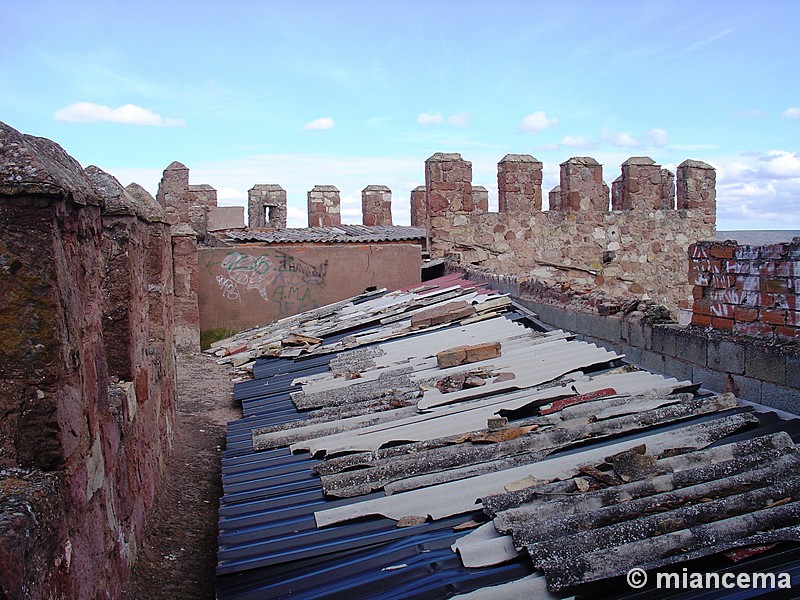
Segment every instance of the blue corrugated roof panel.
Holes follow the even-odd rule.
[[[529,557],[524,553],[509,562],[489,567],[466,568],[450,546],[469,532],[453,529],[468,520],[487,521],[482,510],[400,528],[394,520],[382,517],[366,517],[318,529],[313,514],[318,511],[384,497],[383,490],[351,498],[327,498],[314,468],[322,462],[304,454],[292,454],[286,446],[254,452],[252,429],[288,423],[305,417],[293,404],[288,394],[301,388],[292,384],[293,379],[327,372],[332,354],[291,360],[267,359],[256,361],[253,381],[237,384],[235,394],[242,403],[244,417],[228,425],[227,444],[222,460],[224,494],[220,501],[217,596],[220,600],[258,598],[448,598],[456,594],[520,579],[536,571]],[[762,564],[799,575],[798,544],[734,565],[709,556],[679,566],[696,565],[698,570],[749,571]],[[800,420],[785,421],[771,412],[757,413],[757,425],[725,437],[718,445],[781,431],[787,432],[800,443]],[[587,598],[645,597],[615,578],[568,591]],[[553,454],[550,458],[606,447],[607,439],[587,441]],[[675,430],[715,418],[707,415],[653,427],[659,431]],[[646,434],[641,430],[615,437],[613,442],[634,441]],[[685,597],[721,597],[718,591],[689,592]],[[507,318],[525,320],[528,315],[508,313]],[[740,597],[755,597],[761,592],[750,590]],[[735,408],[723,414],[743,413],[747,409]],[[648,590],[648,597],[664,597],[652,590]]]

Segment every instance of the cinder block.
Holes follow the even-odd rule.
[[[800,354],[786,356],[786,383],[788,387],[800,389]]]
[[[619,344],[621,340],[621,334],[622,320],[620,316],[615,315],[606,317],[604,321],[605,329],[604,338],[615,344]]]
[[[576,312],[576,329],[573,331],[586,335],[592,335],[592,323],[593,315],[583,312]]]
[[[692,369],[693,365],[677,358],[670,356],[665,356],[664,361],[664,374],[680,380],[692,380]]]
[[[692,370],[692,382],[701,384],[701,387],[719,393],[723,393],[726,389],[727,378],[726,374],[697,365],[693,365]]]
[[[644,330],[644,322],[640,316],[637,315],[627,319],[625,322],[626,338],[629,344],[641,349],[646,349],[646,346]]]
[[[623,344],[620,349],[623,354],[628,362],[641,367],[642,350],[636,347],[629,344]]]
[[[560,308],[556,308],[556,320],[554,322],[558,327],[567,331],[573,332],[577,332],[577,313],[574,311],[568,311]]]
[[[762,382],[758,380],[748,377],[736,375],[731,376],[735,388],[733,391],[737,397],[752,402],[761,403],[761,396]]]
[[[682,359],[697,365],[706,366],[708,344],[704,333],[691,330],[684,330],[676,333],[676,356],[680,356]]]
[[[654,373],[663,374],[665,369],[665,358],[663,354],[647,350],[643,350],[641,356],[641,366]]]
[[[600,339],[604,339],[606,336],[606,322],[609,317],[597,315],[591,315],[590,324],[590,332],[593,337]]]
[[[652,350],[670,356],[677,356],[676,345],[675,326],[667,325],[656,325],[652,327]]]
[[[800,394],[797,390],[781,386],[771,384],[764,382],[761,388],[761,403],[768,406],[791,413],[795,415],[800,415]]]
[[[712,369],[739,375],[744,373],[745,367],[745,348],[742,342],[736,340],[710,339],[708,343],[707,366]]]
[[[786,356],[782,353],[774,349],[768,347],[751,344],[745,347],[745,375],[766,382],[773,383],[779,385],[785,385],[786,381]]]

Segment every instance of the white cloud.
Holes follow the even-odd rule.
[[[641,147],[642,143],[627,132],[612,132],[605,128],[602,135],[603,140],[615,146],[627,148],[634,148]]]
[[[314,120],[308,123],[301,128],[304,130],[326,130],[331,129],[335,127],[335,121],[330,117],[323,117]]]
[[[521,130],[528,133],[536,133],[554,125],[558,124],[558,119],[554,117],[548,118],[544,111],[537,111],[524,117],[520,125]]]
[[[559,141],[559,146],[564,147],[570,148],[587,149],[592,148],[596,145],[588,140],[582,137],[578,136],[565,136]]]
[[[420,113],[417,118],[417,121],[419,124],[424,126],[436,124],[441,124],[443,121],[443,117],[441,112],[437,112],[435,113]]]
[[[107,122],[136,125],[171,127],[182,127],[186,125],[185,121],[181,119],[165,118],[145,108],[130,104],[126,104],[116,108],[88,102],[77,102],[57,111],[53,116],[54,120],[64,122]]]
[[[774,150],[767,152],[746,152],[733,157],[724,157],[713,162],[717,172],[717,213],[719,229],[783,229],[800,227],[800,155],[789,151]]]
[[[447,120],[448,125],[462,128],[467,126],[467,116],[468,116],[466,112],[462,112],[457,114],[449,116]]]
[[[669,141],[668,135],[665,129],[659,128],[655,128],[646,132],[645,136],[653,146],[659,147],[663,147],[668,145]]]
[[[791,107],[782,113],[783,117],[796,119],[800,118],[800,107]]]

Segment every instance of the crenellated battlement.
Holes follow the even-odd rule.
[[[507,155],[498,164],[498,212],[490,212],[475,190],[484,189],[472,184],[472,164],[457,153],[436,153],[425,162],[426,186],[412,191],[412,222],[427,225],[431,252],[458,265],[470,265],[497,273],[528,274],[556,284],[603,291],[613,295],[647,295],[674,308],[689,306],[691,291],[687,279],[687,249],[692,242],[714,238],[716,217],[715,170],[703,161],[684,160],[674,175],[648,157],[632,157],[621,165],[621,173],[610,188],[604,180],[603,165],[591,157],[574,157],[560,164],[560,184],[548,192],[548,211],[542,208],[542,163],[530,155]]]

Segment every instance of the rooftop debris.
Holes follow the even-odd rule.
[[[621,355],[572,338],[569,333],[537,331],[524,326],[530,316],[516,311],[509,299],[476,286],[455,284],[454,277],[416,290],[368,295],[249,332],[216,346],[222,361],[225,348],[245,346],[251,354],[285,358],[281,362],[257,361],[254,376],[262,365],[287,365],[277,370],[291,394],[296,416],[250,427],[241,445],[253,461],[283,451],[312,456],[301,480],[316,489],[313,503],[289,509],[314,518],[303,534],[359,546],[346,532],[360,531],[380,515],[396,522],[380,539],[432,530],[444,523],[465,568],[514,563],[545,575],[521,578],[507,589],[533,590],[545,597],[586,583],[611,580],[633,567],[655,568],[721,552],[800,539],[800,455],[788,433],[760,430],[762,415],[740,405],[732,394],[704,394],[695,384],[646,372],[624,364]],[[258,564],[283,564],[293,559],[289,536],[284,552],[258,557]],[[302,343],[303,359],[286,361],[287,339]],[[304,553],[315,557],[328,550],[312,548],[298,538]],[[404,571],[417,568],[414,557],[403,555]],[[398,561],[382,563],[384,572]],[[249,544],[244,553],[258,552]]]

